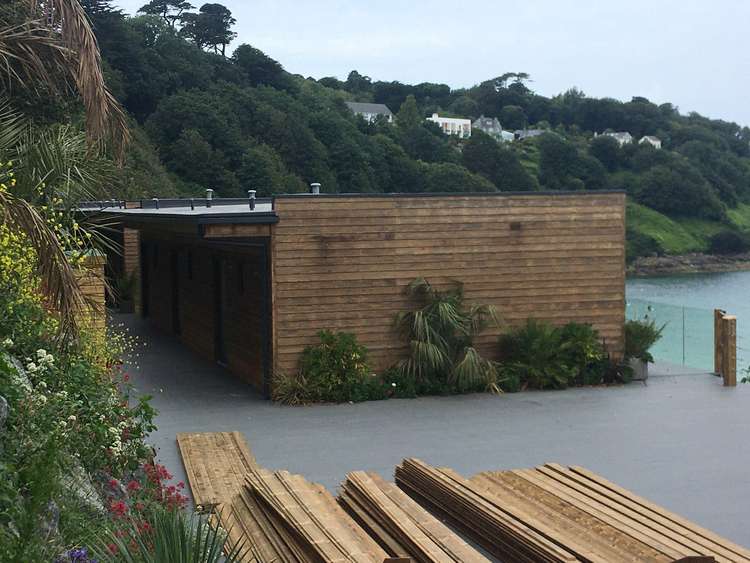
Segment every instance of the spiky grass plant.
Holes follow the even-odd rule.
[[[409,341],[410,355],[398,364],[397,368],[403,377],[412,378],[422,384],[435,384],[462,392],[474,389],[485,388],[492,391],[498,391],[498,364],[481,356],[473,345],[473,338],[487,327],[500,325],[496,309],[490,305],[473,305],[467,308],[464,304],[463,286],[459,283],[452,289],[444,291],[435,290],[423,277],[410,282],[406,289],[408,295],[421,303],[420,309],[398,313],[395,324]]]
[[[134,524],[120,533],[110,530],[96,544],[97,555],[102,563],[233,563],[253,560],[250,546],[230,541],[228,532],[211,523],[208,518],[193,513],[189,515],[180,510],[165,510],[161,509],[153,512],[148,519],[147,526]]]

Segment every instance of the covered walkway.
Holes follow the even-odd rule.
[[[185,479],[175,440],[176,432],[225,431],[238,430],[245,434],[258,461],[268,468],[287,468],[335,491],[347,471],[360,469],[378,472],[390,479],[395,465],[411,455],[434,465],[447,465],[466,475],[485,470],[534,466],[551,461],[569,465],[583,465],[609,479],[739,543],[750,546],[750,478],[747,471],[750,466],[750,387],[723,388],[718,378],[682,370],[651,378],[647,385],[633,383],[625,387],[577,389],[557,392],[526,392],[501,396],[479,395],[291,408],[276,406],[219,367],[186,351],[175,337],[160,333],[135,316],[115,316],[115,322],[124,321],[147,345],[141,352],[139,367],[131,370],[138,392],[154,395],[153,405],[159,410],[158,430],[152,437],[160,459],[179,479]]]

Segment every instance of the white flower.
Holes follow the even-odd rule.
[[[71,415],[68,417],[68,421],[72,422],[76,422],[77,421],[77,417],[75,415]]]
[[[67,422],[65,421],[59,421],[59,425],[61,428],[65,428],[67,426]]]
[[[47,401],[47,397],[44,395],[39,395],[38,397],[38,401],[43,404],[45,404]]]
[[[394,382],[392,382],[391,385],[392,387],[396,387],[398,385]]]
[[[100,422],[104,422],[106,420],[106,416],[103,414],[99,416],[99,418]]]
[[[4,347],[9,348],[13,346],[14,345],[13,341],[9,338],[5,338],[7,339],[3,340],[2,344]]]
[[[33,362],[29,362],[27,365],[27,371],[32,372],[32,373],[37,371],[38,369],[37,365]]]
[[[41,380],[38,384],[38,387],[41,389],[46,389],[47,387],[47,386],[46,382],[42,381]]]
[[[42,349],[38,349],[37,352],[37,357],[41,359],[43,359],[47,354],[46,350]]]

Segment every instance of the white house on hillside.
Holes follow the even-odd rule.
[[[632,143],[633,139],[632,135],[628,132],[605,132],[604,135],[614,138],[618,142],[620,146],[624,146],[626,144]]]
[[[648,135],[643,137],[639,140],[639,144],[649,144],[657,149],[661,149],[662,144],[661,140],[657,137]]]
[[[432,117],[427,118],[427,120],[438,124],[444,133],[448,135],[454,135],[463,138],[469,138],[471,134],[472,123],[470,119],[452,118],[440,117],[437,113],[433,113]]]
[[[379,116],[384,116],[390,124],[393,122],[393,114],[387,106],[383,104],[352,102],[344,102],[355,115],[361,116],[370,123],[374,122]]]

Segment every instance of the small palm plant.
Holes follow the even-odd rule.
[[[459,283],[455,288],[445,291],[436,290],[424,278],[418,278],[407,286],[406,291],[409,296],[422,302],[422,308],[399,313],[396,318],[396,325],[409,340],[409,356],[398,364],[397,368],[403,377],[411,378],[423,385],[439,385],[444,388],[451,388],[462,392],[482,388],[499,392],[498,381],[499,366],[496,362],[483,358],[473,346],[473,338],[487,327],[500,325],[495,307],[488,305],[473,305],[467,308],[464,304],[463,286]]]

